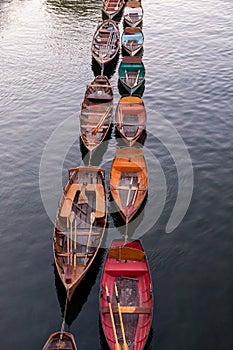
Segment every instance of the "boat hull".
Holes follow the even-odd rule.
[[[103,238],[104,233],[107,220],[107,193],[104,175],[104,170],[99,168],[98,167],[81,167],[68,170],[72,175],[66,186],[64,193],[59,204],[54,230],[53,250],[56,267],[61,280],[67,292],[68,299],[71,300],[73,293],[88,271],[96,256]]]
[[[87,88],[81,110],[80,119],[80,124],[81,138],[86,148],[91,152],[95,150],[104,139],[107,134],[111,124],[112,119],[113,107],[113,91],[109,81],[106,76],[97,76]]]
[[[94,34],[91,47],[92,55],[93,59],[99,64],[102,69],[113,60],[117,55],[119,51],[120,45],[120,36],[119,29],[115,21],[111,20],[112,19],[107,19],[102,22],[97,28]]]
[[[116,284],[118,292],[126,341],[131,350],[141,350],[145,347],[150,332],[153,313],[153,295],[151,278],[148,263],[141,243],[139,240],[127,242],[126,243],[122,240],[114,240],[109,249],[105,261],[101,281],[100,304],[100,318],[103,331],[107,344],[111,350],[116,350],[115,346],[116,342],[114,336],[113,329],[108,302],[110,299],[117,336],[120,345],[123,349],[122,332],[122,328],[119,321],[119,310],[117,305],[115,292]],[[109,292],[109,299],[107,299],[107,294],[106,285]]]
[[[126,223],[130,221],[135,215],[138,211],[142,204],[146,196],[147,192],[148,184],[147,173],[147,169],[143,150],[140,148],[134,148],[124,147],[117,150],[115,157],[112,164],[110,176],[110,188],[111,194],[117,206],[122,217]]]
[[[146,110],[143,101],[140,97],[132,96],[122,97],[117,105],[115,118],[116,122],[116,127],[118,131],[128,145],[131,146],[138,140],[142,133],[145,128],[146,122]]]
[[[45,344],[42,350],[46,350],[61,349],[65,348],[71,350],[77,350],[77,349],[74,338],[72,334],[68,332],[58,332],[51,334],[49,338]]]

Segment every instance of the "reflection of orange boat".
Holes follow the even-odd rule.
[[[72,334],[67,332],[58,332],[51,334],[49,338],[45,344],[42,350],[51,350],[58,349],[77,350],[77,349],[74,338]]]
[[[146,195],[147,191],[148,184],[147,173],[147,169],[143,150],[139,148],[133,148],[125,147],[117,150],[115,157],[112,164],[110,178],[110,188],[112,196],[114,200],[120,211],[121,215],[126,222],[130,221],[136,213],[140,207]]]
[[[102,275],[100,301],[100,312],[102,327],[104,333],[108,344],[111,350],[124,349],[140,350],[144,349],[146,344],[151,327],[153,308],[153,296],[151,278],[148,263],[140,240],[125,243],[123,240],[114,240],[109,248]]]
[[[143,101],[140,97],[132,96],[128,96],[126,97],[122,97],[119,102],[116,111],[115,119],[116,121],[116,126],[118,130],[123,137],[126,142],[131,146],[136,142],[141,135],[145,127],[146,121],[146,112],[145,107]]]
[[[68,170],[73,173],[66,187],[59,205],[54,231],[54,240],[53,245],[54,253],[54,257],[58,273],[63,284],[67,291],[68,298],[70,301],[75,289],[87,272],[93,261],[98,251],[103,238],[104,233],[107,220],[107,198],[104,175],[104,170],[96,167],[81,167]]]

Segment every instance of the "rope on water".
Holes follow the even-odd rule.
[[[67,312],[68,302],[68,294],[69,290],[67,287],[66,292],[66,302],[64,312],[63,319],[60,332],[60,336],[58,344],[58,349],[60,349],[60,344],[63,338],[63,335],[65,327],[65,321]]]
[[[125,240],[124,245],[127,243],[128,239],[128,219],[126,222],[125,235]]]

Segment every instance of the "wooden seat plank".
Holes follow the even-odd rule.
[[[147,307],[135,306],[122,306],[121,304],[121,312],[127,314],[150,314],[151,312],[151,308]],[[105,313],[109,313],[109,307],[106,306],[105,308],[104,305],[101,309],[102,312]],[[112,307],[113,313],[118,313],[118,308],[116,307]]]

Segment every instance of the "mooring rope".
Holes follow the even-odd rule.
[[[124,245],[127,243],[128,239],[128,219],[126,222],[125,236],[125,240]]]
[[[60,349],[60,345],[63,338],[63,335],[65,327],[65,321],[67,312],[68,304],[68,294],[69,290],[67,287],[66,292],[66,302],[64,312],[63,319],[60,332],[60,336],[57,349]]]

